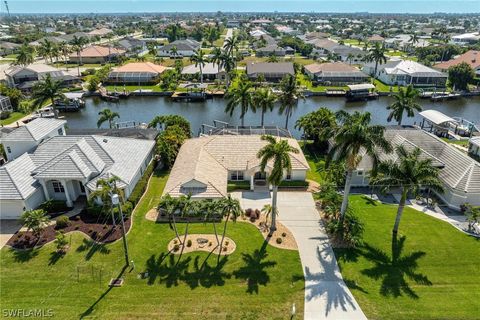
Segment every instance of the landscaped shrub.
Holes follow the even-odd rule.
[[[125,201],[121,206],[122,214],[125,216],[130,216],[132,212],[133,208],[133,206],[131,202],[129,201]],[[119,217],[119,211],[117,206],[115,207],[114,207],[112,211],[113,211],[114,215]]]
[[[98,216],[102,215],[103,213],[103,206],[102,206],[92,203],[91,205],[87,206],[87,208],[86,210],[89,215]]]
[[[283,232],[282,235],[282,237],[286,237],[287,236],[286,232]]]
[[[334,217],[327,222],[326,226],[327,232],[337,240],[341,241],[344,244],[353,247],[359,246],[362,242],[364,227],[362,222],[354,215],[350,209],[343,218],[339,217]]]
[[[225,246],[228,246],[229,245],[229,241],[225,241]]]
[[[283,242],[282,237],[281,239],[280,237],[276,239],[276,243],[279,244],[281,244]]]
[[[135,187],[131,193],[128,199],[132,206],[132,208],[134,208],[146,190],[149,179],[155,168],[157,164],[157,160],[152,160],[152,161],[147,167],[142,177],[137,183]]]
[[[56,229],[62,229],[68,227],[68,226],[70,223],[69,218],[67,216],[63,215],[59,217],[58,217],[56,221]]]
[[[39,207],[41,209],[47,212],[48,213],[57,213],[61,212],[68,211],[69,207],[67,207],[66,202],[66,201],[50,199],[42,203]]]
[[[261,215],[261,211],[258,209],[256,209],[255,212],[256,218],[259,219]]]
[[[187,247],[191,247],[192,245],[192,241],[189,239],[187,242]]]
[[[173,251],[176,252],[180,249],[180,247],[177,243],[175,246],[174,244]]]
[[[253,210],[250,208],[249,208],[245,210],[245,215],[246,217],[250,217]]]

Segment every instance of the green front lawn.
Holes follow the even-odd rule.
[[[8,118],[1,120],[0,119],[0,124],[3,125],[7,125],[15,122],[27,115],[21,112],[12,112]]]
[[[324,156],[311,152],[309,149],[305,147],[305,143],[301,143],[302,150],[308,163],[310,167],[310,170],[308,170],[306,176],[307,180],[311,180],[321,184],[325,181],[325,160]]]
[[[377,91],[382,92],[398,92],[399,88],[398,86],[391,86],[384,83],[379,80],[375,79],[374,81],[374,85],[375,85]]]
[[[97,319],[282,319],[288,318],[292,303],[296,304],[297,314],[303,314],[304,286],[302,269],[297,251],[283,250],[267,245],[265,257],[257,255],[263,244],[263,237],[253,225],[241,222],[230,223],[226,234],[236,242],[237,248],[233,254],[222,260],[217,268],[217,257],[203,252],[185,254],[177,264],[178,256],[168,255],[167,244],[175,235],[167,224],[157,224],[144,218],[146,212],[158,203],[168,176],[165,172],[156,172],[145,195],[134,212],[134,225],[128,236],[130,258],[135,262],[135,270],[127,269],[122,276],[125,280],[124,287],[109,289],[106,283],[120,273],[124,260],[121,240],[111,245],[92,245],[83,235],[75,233],[71,235],[71,247],[65,257],[59,259],[54,253],[54,246],[50,244],[38,250],[21,252],[3,248],[0,252],[0,272],[2,309],[51,309],[57,319],[77,319],[84,316]],[[190,233],[213,233],[212,224],[197,223],[190,226]],[[138,273],[146,270],[150,273],[146,279],[137,278]],[[179,229],[183,231],[184,225],[179,224]]]
[[[462,233],[449,224],[428,216],[410,208],[406,208],[400,225],[399,237],[406,237],[394,246],[394,250],[396,259],[392,260],[391,230],[394,222],[397,206],[372,202],[362,196],[351,196],[350,203],[365,226],[364,243],[358,250],[335,249],[335,253],[343,276],[368,319],[480,319],[480,241]]]
[[[464,140],[454,140],[447,138],[440,138],[443,140],[449,143],[459,145],[468,148],[469,142],[470,141],[466,139]]]

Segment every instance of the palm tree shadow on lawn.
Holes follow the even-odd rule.
[[[420,285],[433,285],[427,276],[415,271],[418,267],[418,260],[427,254],[421,251],[416,251],[406,255],[402,255],[407,237],[403,236],[399,239],[392,237],[392,252],[391,256],[379,249],[366,244],[363,256],[368,260],[372,261],[375,265],[371,268],[362,270],[361,273],[375,280],[382,279],[380,293],[385,296],[399,297],[405,294],[411,298],[418,299],[419,297],[408,284],[406,278]]]
[[[78,252],[82,252],[87,251],[86,255],[85,256],[85,260],[90,260],[94,255],[94,254],[98,252],[102,254],[109,254],[111,250],[107,248],[106,244],[86,239],[83,239],[82,244],[75,250]]]

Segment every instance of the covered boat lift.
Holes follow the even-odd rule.
[[[438,136],[447,138],[451,136],[455,137],[462,136],[472,136],[473,132],[478,130],[474,123],[464,119],[457,117],[452,118],[446,115],[439,111],[430,109],[420,112],[419,115],[423,117],[421,128],[425,130],[433,133]]]

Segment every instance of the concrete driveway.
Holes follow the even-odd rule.
[[[21,224],[16,220],[0,220],[0,249],[4,247],[7,242],[14,234],[16,232],[21,228]]]
[[[305,192],[279,192],[278,197],[279,220],[290,229],[294,236],[298,245],[305,278],[305,310],[304,319],[351,319],[360,320],[366,318],[355,299],[344,282],[331,247],[324,229],[320,221],[311,193]],[[264,204],[271,202],[270,193],[236,192],[231,194],[240,200],[243,208],[261,209]]]

